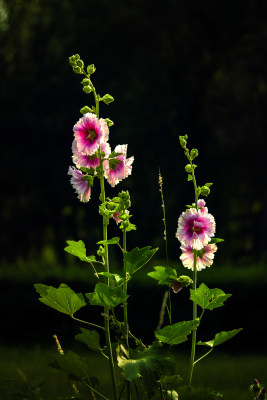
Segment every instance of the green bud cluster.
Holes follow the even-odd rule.
[[[70,57],[69,58],[69,62],[72,67],[74,72],[78,74],[83,74],[84,72],[84,62],[81,60],[79,55],[77,54]]]

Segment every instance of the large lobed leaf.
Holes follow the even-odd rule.
[[[196,344],[199,345],[203,345],[212,348],[221,344],[227,341],[239,333],[243,328],[239,328],[241,329],[235,329],[231,331],[223,331],[219,333],[216,334],[214,339],[210,340],[211,341],[203,342],[200,341]]]
[[[60,312],[64,313],[71,316],[78,310],[86,305],[86,303],[83,297],[82,293],[76,293],[69,287],[65,284],[61,284],[58,289],[52,286],[48,286],[43,284],[35,284],[34,286],[36,290],[41,296],[39,299],[40,301],[48,306],[53,308]]]
[[[166,266],[155,266],[154,269],[156,271],[149,272],[147,275],[152,278],[156,280],[158,280],[158,284],[165,284],[169,285],[170,281],[175,280],[177,280],[177,274],[176,270],[170,267]]]
[[[229,298],[232,294],[226,294],[220,289],[209,289],[203,282],[196,290],[190,289],[190,299],[198,305],[204,309],[212,310],[212,309],[220,307],[224,305],[224,301]]]
[[[64,248],[65,251],[77,257],[82,261],[91,262],[96,262],[95,256],[86,256],[86,250],[84,242],[82,240],[76,241],[78,242],[74,241],[68,240],[70,241],[67,241],[68,246]]]
[[[120,287],[113,287],[115,288],[110,287],[103,283],[97,283],[95,287],[95,291],[91,293],[87,293],[85,294],[87,298],[88,298],[91,305],[95,305],[111,307],[111,308],[115,307],[120,304],[130,296],[124,296],[123,293],[123,289]]]
[[[172,375],[175,371],[175,359],[170,353],[168,348],[158,342],[154,342],[150,347],[140,350],[134,350],[130,351],[130,359],[128,359],[122,354],[118,354],[118,365],[123,370],[126,380],[133,381],[138,378],[141,378],[144,384],[145,390],[149,397],[152,395],[157,388],[157,380],[162,375]]]
[[[126,268],[128,275],[132,275],[138,270],[146,264],[153,256],[156,252],[157,252],[158,248],[154,249],[151,249],[151,246],[147,246],[140,249],[137,247],[126,253],[125,259],[126,263]]]
[[[191,331],[197,327],[199,323],[199,319],[195,319],[197,320],[179,322],[172,325],[165,326],[165,327],[159,330],[155,331],[155,336],[156,334],[157,339],[164,343],[171,345],[176,345],[186,341],[187,340],[187,336],[191,333]]]

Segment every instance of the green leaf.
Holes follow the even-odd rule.
[[[57,354],[53,356],[53,362],[49,364],[54,368],[62,370],[66,372],[71,379],[78,381],[89,380],[89,365],[86,359],[81,357],[76,353],[72,351],[69,351],[63,355]]]
[[[208,243],[211,244],[222,242],[224,241],[224,239],[216,238],[211,238],[210,242]]]
[[[53,308],[58,311],[66,314],[72,316],[78,310],[86,305],[86,303],[81,292],[77,294],[69,287],[65,284],[61,284],[58,289],[53,287],[54,286],[49,286],[41,284],[35,284],[34,286],[36,290],[41,296],[39,299],[40,301],[48,306]]]
[[[109,278],[110,279],[116,283],[116,285],[120,286],[123,282],[123,278],[119,275],[117,274],[113,274],[109,272],[99,272],[98,275],[102,275]]]
[[[223,331],[219,333],[216,334],[214,339],[210,340],[211,341],[203,342],[200,341],[196,344],[198,345],[202,345],[207,346],[212,348],[221,344],[227,341],[239,333],[243,328],[239,328],[241,329],[235,329],[231,331]]]
[[[140,350],[130,350],[130,359],[127,359],[124,354],[118,354],[118,364],[125,374],[125,378],[129,381],[133,381],[139,378],[141,378],[144,384],[145,391],[150,398],[157,389],[157,380],[162,375],[172,375],[175,371],[175,359],[170,353],[167,347],[158,342],[154,342],[150,347]]]
[[[94,351],[98,351],[100,352],[104,350],[100,347],[100,338],[98,332],[94,330],[89,330],[84,328],[80,328],[82,333],[76,335],[75,338],[77,340],[87,345],[89,349],[93,350]]]
[[[80,111],[82,114],[90,113],[93,111],[87,106],[85,106],[81,108]]]
[[[156,252],[157,252],[158,248],[154,249],[151,249],[151,246],[147,246],[140,249],[137,247],[126,253],[125,259],[126,263],[126,271],[131,275],[132,275],[138,270],[144,266],[152,257]]]
[[[84,242],[81,240],[77,241],[73,241],[69,240],[71,241],[67,241],[68,246],[64,248],[65,251],[77,257],[82,261],[91,262],[96,262],[95,256],[86,256],[86,250]]]
[[[155,336],[156,334],[157,339],[164,343],[166,343],[172,346],[172,345],[176,345],[186,341],[187,340],[187,336],[191,333],[191,331],[197,327],[199,323],[199,319],[195,319],[197,320],[179,322],[172,325],[165,326],[165,327],[159,330],[155,331]]]
[[[183,386],[179,387],[178,394],[179,392],[179,398],[181,398],[181,400],[213,400],[222,399],[223,395],[208,388],[202,388],[190,386],[190,389],[187,384],[186,386]]]
[[[122,287],[116,287],[114,288],[110,287],[103,283],[98,283],[95,287],[95,291],[91,293],[87,293],[85,294],[87,298],[88,298],[91,305],[95,305],[111,307],[111,308],[115,307],[120,304],[130,296],[124,296]]]
[[[113,238],[112,238],[108,240],[104,240],[97,242],[97,244],[101,244],[105,245],[106,243],[107,245],[114,244],[118,244],[120,240],[120,238],[119,237],[115,237]]]
[[[114,122],[108,118],[105,118],[106,124],[107,122],[108,127],[110,127],[114,125]]]
[[[177,274],[176,270],[170,267],[159,266],[157,266],[153,268],[156,270],[152,272],[149,272],[147,275],[152,278],[158,280],[158,284],[165,284],[169,285],[170,281],[175,280],[177,280]]]
[[[190,289],[190,299],[198,305],[204,309],[212,310],[212,309],[220,307],[224,305],[224,301],[229,298],[232,294],[226,294],[220,289],[209,289],[203,282],[196,290]]]
[[[191,181],[193,179],[191,174],[188,174],[187,181]]]

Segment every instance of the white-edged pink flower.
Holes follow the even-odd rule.
[[[104,175],[110,185],[113,187],[119,183],[123,179],[124,179],[130,175],[132,170],[132,164],[134,160],[134,157],[127,158],[127,145],[117,145],[115,149],[115,153],[123,153],[111,160],[104,160],[103,164],[104,170]],[[113,163],[115,159],[116,163]]]
[[[87,202],[90,200],[91,194],[91,188],[88,184],[88,181],[85,180],[83,175],[82,172],[74,167],[69,167],[68,174],[68,175],[72,175],[70,180],[73,187],[78,195],[79,200],[82,202]]]
[[[184,245],[189,246],[196,250],[200,250],[209,243],[210,239],[214,236],[215,232],[215,222],[214,218],[210,213],[198,211],[194,208],[190,208],[190,209],[182,213],[178,220],[178,227],[177,231],[176,236],[180,242]]]
[[[72,157],[73,161],[77,168],[86,167],[86,168],[90,168],[91,167],[96,168],[100,163],[99,164],[98,152],[97,152],[92,155],[85,155],[79,152],[78,150],[77,143],[76,139],[74,139],[72,145],[73,156]],[[106,157],[107,156],[111,153],[111,149],[109,143],[105,142],[101,143],[100,144],[101,152],[104,152]]]
[[[118,225],[122,220],[123,219],[120,219],[121,212],[115,212],[113,215],[113,217],[115,220]],[[127,210],[125,210],[125,212],[128,216],[129,215],[129,211]]]
[[[203,249],[199,250],[197,256],[196,265],[197,271],[201,271],[201,270],[211,266],[213,264],[214,254],[217,250],[217,246],[214,244],[209,244],[205,246],[204,245]],[[185,246],[181,245],[182,252],[182,256],[181,254],[180,258],[185,268],[187,268],[193,270],[194,268],[194,251],[192,247],[193,246]]]
[[[79,153],[90,156],[94,154],[97,150],[99,148],[100,142],[107,142],[109,135],[109,131],[107,123],[104,119],[98,119],[95,114],[91,113],[85,113],[75,125],[73,129],[75,138],[77,143],[77,149]]]

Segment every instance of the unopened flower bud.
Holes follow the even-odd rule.
[[[193,149],[190,151],[190,155],[192,159],[196,158],[198,155],[198,150],[197,149]]]
[[[191,173],[193,171],[193,167],[189,164],[188,163],[185,167],[185,171],[188,173]]]
[[[209,187],[207,186],[202,186],[201,189],[201,194],[205,196],[209,195],[210,191]]]
[[[82,71],[80,67],[76,66],[74,66],[73,69],[74,72],[78,74],[82,74]]]
[[[90,80],[86,78],[82,80],[82,83],[85,87],[86,86],[90,85]]]
[[[96,69],[94,65],[95,64],[92,64],[88,66],[87,69],[87,73],[90,75],[94,73]]]
[[[78,60],[77,61],[77,66],[81,67],[79,68],[84,68],[84,62],[80,59]]]
[[[84,92],[88,94],[92,91],[92,90],[91,86],[87,85],[89,86],[84,86],[83,89]]]
[[[98,252],[97,250],[97,255],[101,257],[103,257],[105,253],[103,246],[100,246]]]

